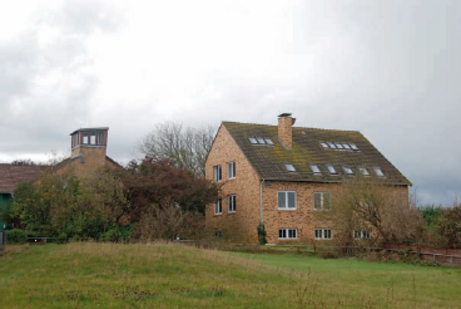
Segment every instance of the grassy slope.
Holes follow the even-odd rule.
[[[56,245],[26,247],[20,252],[0,257],[0,308],[202,308],[452,308],[461,308],[461,269],[419,267],[400,264],[371,263],[348,260],[323,260],[318,258],[289,255],[252,255],[200,250],[188,247],[169,245],[115,245],[111,244],[78,243],[60,246]]]

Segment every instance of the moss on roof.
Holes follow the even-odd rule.
[[[394,166],[358,131],[345,131],[297,127],[293,127],[293,149],[287,149],[278,141],[278,127],[269,125],[241,123],[235,122],[223,122],[222,124],[228,131],[242,150],[261,178],[282,180],[324,182],[339,182],[345,175],[341,166],[350,166],[354,173],[358,173],[357,166],[364,166],[373,175],[373,167],[379,166],[385,175],[384,181],[394,184],[405,185],[411,185],[410,181]],[[353,143],[358,147],[359,151],[342,151],[325,149],[321,146],[320,141],[332,142]],[[269,137],[274,142],[274,146],[250,144],[249,137]],[[314,175],[307,164],[317,164],[323,175]],[[339,175],[335,176],[330,175],[325,164],[332,164]],[[287,171],[283,163],[293,163],[297,173],[291,173]]]

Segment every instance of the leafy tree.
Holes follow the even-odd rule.
[[[453,248],[459,248],[461,245],[461,204],[457,204],[451,208],[441,209],[441,219],[437,223],[438,230],[440,234],[443,238],[446,246]]]
[[[166,122],[156,125],[152,131],[146,135],[138,146],[138,149],[143,156],[150,158],[155,162],[167,160],[171,161],[178,167],[186,170],[197,176],[204,176],[205,172],[204,167],[206,158],[208,153],[211,148],[214,137],[215,130],[212,126],[197,128],[185,128],[182,124],[174,122]]]
[[[169,160],[165,160],[157,162],[152,158],[148,157],[139,163],[133,162],[129,164],[126,175],[123,180],[126,190],[128,199],[130,203],[130,216],[133,223],[139,221],[141,214],[149,209],[151,205],[157,205],[161,208],[170,207],[177,207],[185,211],[194,211],[204,214],[206,205],[212,202],[216,199],[218,192],[218,188],[214,183],[202,178],[197,178],[191,173],[181,168],[177,167],[175,163]]]

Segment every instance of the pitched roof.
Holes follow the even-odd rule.
[[[38,177],[40,172],[46,170],[49,166],[38,166],[22,165],[0,164],[0,193],[7,193],[11,194],[19,183],[23,182],[32,181]]]
[[[411,185],[411,182],[378,151],[360,132],[296,127],[292,127],[293,143],[292,149],[286,149],[278,140],[278,126],[230,122],[221,123],[228,131],[261,178],[269,180],[305,181],[320,182],[337,182],[342,181],[342,177],[346,176],[342,167],[347,166],[351,168],[356,176],[360,173],[357,169],[358,166],[363,166],[369,171],[370,175],[374,175],[373,167],[380,167],[385,176],[382,181],[399,185]],[[319,142],[335,142],[353,144],[357,146],[358,151],[325,149]],[[249,137],[269,137],[273,142],[274,146],[254,144],[250,142]],[[316,164],[321,171],[321,175],[315,175],[307,164]],[[330,175],[326,166],[328,164],[332,164],[338,174],[337,176]],[[288,172],[284,163],[292,163],[297,172]]]

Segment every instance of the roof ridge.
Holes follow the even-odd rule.
[[[294,126],[291,128],[298,129],[302,129],[315,130],[324,131],[343,132],[356,133],[360,133],[361,135],[361,132],[357,130],[352,130],[332,129],[322,128],[306,127],[302,127]],[[270,127],[277,127],[277,125],[265,124],[253,123],[249,123],[234,121],[222,121],[223,125],[225,123],[230,123],[246,125],[254,125]]]

